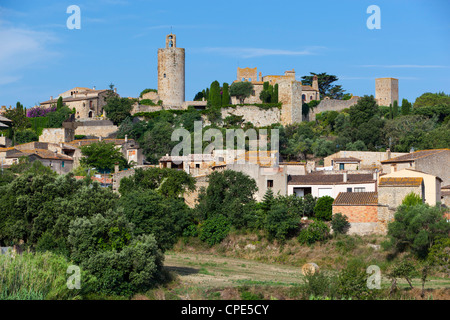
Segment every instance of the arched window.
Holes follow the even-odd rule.
[[[166,74],[164,73],[163,77],[166,78]]]
[[[306,98],[305,94],[302,94],[302,101],[305,101],[306,99]]]

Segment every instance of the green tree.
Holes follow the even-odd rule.
[[[185,192],[195,190],[195,179],[184,171],[167,168],[149,168],[147,169],[137,168],[132,176],[122,178],[120,184],[119,191],[122,195],[137,190],[153,190],[166,198],[177,198],[182,197]]]
[[[139,141],[139,143],[148,162],[156,165],[161,157],[167,154],[171,154],[172,149],[178,143],[171,140],[171,135],[174,129],[171,124],[165,121],[157,121],[153,127],[145,132]]]
[[[402,99],[401,112],[402,115],[407,115],[411,113],[412,105],[407,99]]]
[[[239,228],[246,226],[246,217],[249,213],[255,201],[253,195],[258,189],[254,180],[244,173],[230,170],[226,170],[221,172],[216,171],[209,175],[209,186],[200,190],[198,202],[196,209],[198,215],[203,219],[221,214],[229,219],[234,227]]]
[[[222,92],[222,101],[221,105],[226,105],[230,104],[230,100],[229,85],[228,83],[223,83]]]
[[[104,215],[97,215],[91,218],[78,218],[70,223],[68,241],[70,245],[71,259],[82,268],[86,270],[96,278],[94,289],[98,293],[130,296],[134,293],[147,291],[163,281],[163,256],[153,235],[147,235],[133,236],[133,227],[121,211],[110,210]]]
[[[323,196],[318,199],[316,204],[314,208],[315,217],[322,220],[329,221],[332,219],[332,205],[334,201],[333,197],[327,196]]]
[[[80,160],[80,164],[86,167],[95,168],[100,171],[113,171],[116,163],[119,165],[120,170],[130,167],[127,161],[124,157],[121,151],[117,149],[114,143],[109,143],[102,141],[81,147],[81,151],[83,156]]]
[[[135,235],[150,234],[154,235],[159,247],[163,252],[171,248],[176,242],[178,238],[186,227],[191,224],[191,212],[182,198],[180,199],[166,198],[160,194],[155,190],[150,190],[134,189],[124,194],[119,200],[119,204],[123,209],[125,215],[130,222],[135,226],[133,231]]]
[[[431,207],[425,204],[410,206],[401,205],[398,209],[394,216],[394,221],[388,224],[388,234],[391,243],[397,251],[401,252],[409,250],[420,258],[426,258],[429,250],[437,238],[447,236],[450,229],[450,223],[443,217],[443,209],[436,207]]]
[[[302,85],[312,85],[314,75],[317,76],[318,80],[319,91],[322,99],[327,96],[333,99],[342,99],[344,91],[341,86],[333,84],[335,82],[339,80],[337,76],[333,75],[330,75],[326,73],[321,73],[317,74],[317,73],[310,72],[311,76],[302,76]]]
[[[340,213],[337,213],[332,215],[331,225],[332,229],[335,234],[345,234],[349,230],[350,226],[347,216]]]
[[[120,125],[120,123],[128,117],[131,117],[131,111],[135,102],[135,99],[123,98],[119,97],[118,95],[113,92],[114,85],[111,84],[107,94],[105,98],[106,105],[104,107],[105,112],[107,117],[116,125]]]
[[[245,81],[243,82],[234,82],[230,87],[230,96],[236,96],[239,100],[241,104],[244,104],[245,98],[247,98],[252,94],[253,90],[253,85],[251,82]]]
[[[222,98],[220,92],[220,85],[218,81],[216,80],[211,83],[209,94],[208,102],[210,102],[213,107],[221,106],[222,102]]]
[[[396,99],[393,103],[393,107],[392,105],[393,111],[393,118],[396,118],[397,117],[399,113],[399,109],[397,100]]]
[[[424,107],[431,107],[443,104],[446,105],[450,105],[450,95],[443,93],[445,92],[433,93],[428,92],[423,94],[417,98],[413,105],[414,109]]]
[[[17,131],[15,136],[16,142],[16,144],[21,144],[30,142],[34,141],[38,141],[39,139],[38,135],[32,130],[30,129],[25,129],[23,130]]]
[[[300,220],[298,216],[289,213],[289,211],[286,205],[282,203],[275,203],[270,209],[267,214],[265,219],[264,228],[268,236],[268,239],[271,240],[275,239],[279,241],[283,242],[293,235],[299,228]]]

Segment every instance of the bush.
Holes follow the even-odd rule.
[[[205,220],[203,224],[201,225],[200,230],[199,239],[207,243],[208,245],[212,246],[219,243],[227,236],[229,232],[231,227],[231,223],[229,219],[222,215],[216,215]]]
[[[91,277],[84,272],[81,272],[81,289],[69,289],[67,286],[67,281],[70,275],[66,273],[70,264],[64,257],[53,254],[49,252],[43,253],[29,253],[25,252],[12,258],[9,254],[4,255],[0,255],[0,300],[33,300],[56,299],[79,299],[81,294],[89,293]]]
[[[330,232],[329,228],[325,222],[318,220],[316,220],[305,229],[301,230],[301,231],[297,239],[302,244],[309,244],[309,245],[319,241],[323,241],[327,239],[329,236],[329,232]]]
[[[315,217],[322,220],[329,221],[331,220],[332,216],[332,205],[334,200],[332,197],[328,196],[323,196],[318,199],[316,204],[314,208]]]
[[[288,213],[288,208],[284,205],[282,203],[273,205],[271,209],[268,212],[265,221],[264,228],[268,234],[269,240],[276,239],[283,242],[294,232],[298,230],[299,226],[299,218]]]
[[[364,300],[372,298],[373,292],[368,288],[367,284],[367,280],[368,276],[364,268],[361,264],[350,261],[348,265],[339,273],[337,280],[337,293],[340,298],[347,298],[355,299]]]
[[[332,229],[335,234],[343,234],[347,233],[347,232],[350,227],[347,216],[344,215],[340,213],[335,213],[332,218],[331,225]]]

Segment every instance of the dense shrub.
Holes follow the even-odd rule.
[[[302,244],[312,244],[319,241],[323,241],[326,240],[329,236],[330,230],[326,223],[322,221],[318,220],[315,220],[314,222],[304,229],[301,230],[299,235],[297,239]]]
[[[70,225],[68,241],[70,245],[72,259],[96,278],[93,288],[98,293],[129,296],[136,292],[144,292],[164,280],[162,269],[163,265],[163,255],[153,235],[147,235],[133,236],[133,224],[129,223],[121,211],[114,211],[110,210],[105,216],[97,215],[92,218],[79,218],[73,221]]]
[[[275,204],[268,212],[265,220],[264,227],[267,233],[269,240],[276,239],[280,241],[285,241],[292,234],[299,229],[299,217],[294,216],[289,213],[287,207],[281,204]]]
[[[348,220],[347,216],[344,215],[340,213],[335,213],[337,214],[334,214],[331,221],[331,225],[332,229],[335,234],[343,234],[347,233],[348,229],[350,228],[350,224]]]
[[[332,216],[332,205],[334,200],[332,197],[328,196],[323,196],[318,199],[316,204],[314,208],[315,217],[319,219],[327,221],[331,220]]]
[[[91,277],[84,272],[80,274],[81,285],[80,289],[69,289],[66,282],[71,274],[67,274],[67,270],[70,264],[66,259],[62,257],[49,252],[43,253],[29,253],[25,252],[12,258],[11,254],[0,255],[0,300],[33,300],[56,299],[78,299],[84,294],[90,291]]]
[[[229,219],[222,215],[217,215],[209,218],[205,220],[201,226],[199,236],[200,240],[205,241],[208,245],[212,246],[219,243],[227,236],[229,232],[231,227],[231,223]]]

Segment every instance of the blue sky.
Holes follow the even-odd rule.
[[[388,0],[272,1],[186,1],[106,0],[34,1],[0,0],[0,105],[14,105],[18,100],[28,108],[76,86],[106,89],[111,82],[116,86],[120,95],[135,97],[145,88],[157,88],[157,49],[165,46],[165,36],[172,30],[177,36],[177,46],[186,48],[186,100],[192,100],[195,94],[217,80],[221,83],[235,80],[237,67],[256,67],[263,75],[282,74],[287,70],[295,69],[298,80],[311,72],[324,72],[338,76],[338,84],[353,95],[375,94],[375,77],[394,77],[399,79],[399,96],[413,101],[424,92],[450,92],[450,0]],[[68,30],[66,22],[70,15],[66,11],[69,5],[78,5],[81,10],[81,29]],[[365,22],[372,14],[366,12],[369,5],[377,5],[381,11],[381,29],[368,29]]]

